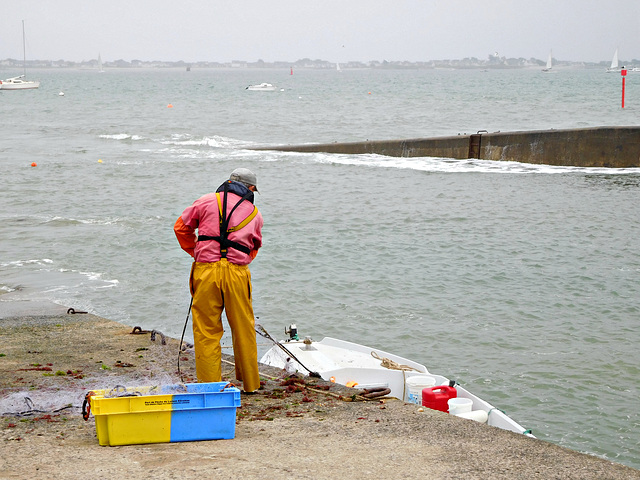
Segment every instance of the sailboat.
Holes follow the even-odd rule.
[[[546,67],[541,70],[544,72],[550,72],[552,69],[552,53],[550,50],[548,57],[546,65]]]
[[[0,81],[0,90],[14,90],[31,89],[35,89],[39,88],[40,82],[38,81],[32,81],[26,80],[26,52],[25,41],[24,20],[22,21],[23,37],[23,67],[24,71],[23,75],[15,77]]]
[[[617,73],[621,71],[621,69],[618,65],[618,49],[616,49],[610,66],[606,71],[608,73]]]
[[[98,58],[98,72],[100,73],[104,73],[104,70],[101,58],[101,56],[99,53]]]

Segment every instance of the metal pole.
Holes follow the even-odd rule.
[[[625,82],[626,78],[627,70],[623,67],[621,71],[622,81],[622,107],[624,110],[625,106]]]

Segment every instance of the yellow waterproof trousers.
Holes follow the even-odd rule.
[[[250,392],[257,390],[260,386],[258,367],[254,312],[252,307],[251,284],[251,274],[248,266],[238,265],[229,262],[225,259],[212,263],[194,263],[190,283],[193,300],[192,315],[197,377],[199,382],[221,382],[221,347],[220,343],[224,330],[221,316],[224,308],[231,329],[236,378],[243,382],[243,391]]]

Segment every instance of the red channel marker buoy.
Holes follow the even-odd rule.
[[[37,166],[36,162],[32,162],[31,165],[31,167],[36,167]]]

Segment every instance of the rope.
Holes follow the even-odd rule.
[[[333,397],[345,401],[356,401],[354,400],[364,401],[379,400],[376,398],[368,398],[364,396],[356,394],[351,395],[346,397],[337,393],[319,389],[317,389],[305,384],[305,388],[310,391]],[[267,378],[273,381],[281,380],[280,378],[269,375],[259,371],[260,376]],[[230,365],[235,366],[235,363],[222,358],[221,361]]]
[[[382,366],[388,369],[397,370],[408,371],[412,370],[420,373],[420,370],[410,366],[400,364],[385,357],[380,357],[375,351],[371,351],[371,356],[381,361],[381,366]]]
[[[182,347],[186,330],[188,323],[193,303],[193,297],[192,295],[190,302],[183,329],[179,347],[178,352],[177,365],[178,369],[178,373],[182,382],[184,383],[183,375],[181,370],[180,363],[180,356],[182,353]]]
[[[388,358],[384,357],[380,357],[375,351],[371,351],[371,356],[381,361],[381,366],[388,369],[395,370],[399,370],[403,372],[403,401],[406,396],[406,371],[415,371],[421,373],[419,369],[406,365],[400,364]]]
[[[126,397],[135,396],[140,396],[144,395],[141,392],[133,390],[132,391],[128,391],[126,386],[122,385],[116,385],[116,386],[104,394],[104,398]],[[151,388],[150,392],[157,388],[157,385]]]
[[[34,415],[39,414],[52,414],[61,412],[67,409],[74,408],[80,408],[80,407],[69,404],[63,407],[58,408],[51,410],[46,410],[36,409],[34,404],[30,397],[24,397],[23,399],[27,407],[27,410],[19,412],[4,412],[0,415],[5,416],[11,416],[18,417]]]

